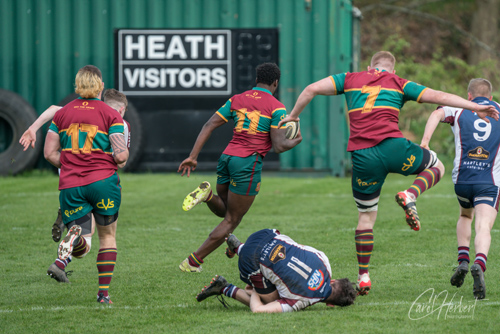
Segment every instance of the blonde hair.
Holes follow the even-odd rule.
[[[103,95],[103,101],[110,106],[115,109],[118,109],[124,106],[126,111],[128,106],[128,102],[126,97],[125,94],[124,94],[119,91],[115,89],[106,89]]]
[[[387,70],[394,70],[394,68],[396,60],[395,58],[390,52],[386,51],[379,51],[372,56],[370,67],[373,68],[381,67]]]
[[[96,67],[92,65],[86,65],[79,70],[76,76],[75,81],[75,92],[83,98],[97,98],[102,90],[103,89],[102,80],[102,75],[100,70]]]
[[[492,90],[492,86],[491,82],[485,79],[481,78],[477,78],[473,79],[469,82],[468,91],[472,96],[473,97],[485,97],[489,98],[491,96]]]

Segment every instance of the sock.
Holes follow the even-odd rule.
[[[209,194],[210,195],[208,195],[206,200],[204,200],[204,202],[208,202],[212,199],[213,195],[212,189]]]
[[[373,248],[374,239],[373,234],[373,229],[368,229],[366,230],[355,230],[355,240],[357,256],[359,269],[359,276],[368,272],[369,263]]]
[[[229,284],[229,285],[221,290],[222,293],[226,296],[231,298],[235,298],[236,296],[237,291],[241,289],[233,285],[234,284]]]
[[[487,257],[485,254],[481,253],[477,253],[476,256],[474,263],[474,264],[478,264],[480,265],[483,272],[487,271],[486,270],[486,265]]]
[[[58,258],[55,261],[56,266],[62,270],[64,270],[68,264],[70,261],[71,263],[71,259],[69,258],[65,260],[62,260]]]
[[[194,267],[200,267],[200,266],[204,261],[199,258],[198,257],[194,251],[193,254],[192,252],[188,258],[189,265],[193,266]]]
[[[414,196],[415,199],[422,193],[435,185],[439,182],[441,176],[438,168],[436,167],[426,169],[418,174],[413,184],[407,191]]]
[[[458,249],[458,262],[467,261],[465,262],[470,263],[469,252],[469,247],[463,246],[459,246]]]
[[[101,293],[106,297],[108,296],[108,291],[110,282],[112,278],[117,256],[117,248],[107,248],[105,249],[100,249],[98,253],[97,259],[98,279],[99,285],[99,289],[98,294]]]
[[[239,253],[242,248],[244,245],[244,243],[242,243],[234,250],[237,255],[239,256]]]
[[[78,258],[79,257],[83,256],[87,251],[87,244],[86,239],[80,236],[75,240],[72,255]]]

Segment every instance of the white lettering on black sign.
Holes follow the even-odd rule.
[[[231,30],[132,30],[124,29],[118,31],[118,78],[119,90],[129,95],[231,95]]]

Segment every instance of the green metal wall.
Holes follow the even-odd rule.
[[[290,111],[298,95],[310,83],[335,73],[350,71],[353,65],[352,42],[352,5],[350,0],[0,0],[0,87],[16,92],[25,98],[40,113],[48,106],[58,102],[72,91],[75,74],[79,68],[87,64],[94,64],[102,70],[105,83],[108,87],[113,86],[114,70],[114,51],[113,30],[117,28],[259,28],[280,27],[280,67],[283,71],[280,86],[280,99]],[[344,102],[343,97],[317,97],[301,116],[301,125],[304,141],[295,149],[280,156],[282,169],[323,170],[342,176],[345,172],[347,132]]]

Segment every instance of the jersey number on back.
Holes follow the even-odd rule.
[[[246,108],[242,108],[242,109],[236,111],[238,119],[235,129],[236,132],[242,132],[243,128],[244,128],[244,124],[247,119],[249,120],[249,124],[247,129],[247,133],[249,134],[253,134],[257,133],[257,129],[259,122],[261,114],[261,112],[257,110],[251,111],[253,112],[248,112]]]
[[[71,150],[73,154],[78,154],[82,153],[87,154],[91,153],[91,151],[94,139],[98,131],[98,126],[89,124],[85,124],[73,123],[68,128],[66,132],[67,136],[71,137]],[[79,144],[79,136],[81,132],[86,132],[86,137],[85,142],[83,148],[80,149]]]
[[[361,93],[365,94],[369,94],[363,107],[362,112],[363,113],[367,113],[371,112],[375,104],[375,102],[381,90],[381,86],[368,86],[366,85],[362,87],[361,92]]]
[[[478,132],[482,134],[483,135],[480,135],[476,132],[473,133],[474,139],[481,142],[487,140],[491,133],[491,124],[481,119],[477,119],[474,123],[474,127]]]

